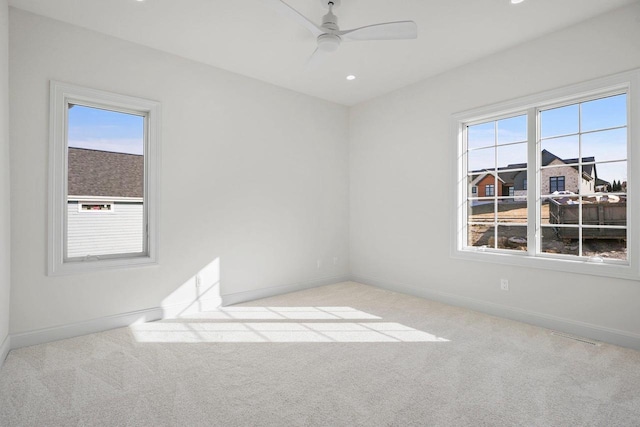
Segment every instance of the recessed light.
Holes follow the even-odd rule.
[[[349,75],[345,78],[350,81],[357,79],[356,78],[356,76],[354,75]]]
[[[511,4],[518,4],[523,2],[525,0],[511,0]]]

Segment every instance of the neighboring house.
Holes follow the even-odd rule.
[[[595,164],[583,164],[582,169],[582,175],[579,171],[578,162],[578,158],[566,159],[561,159],[547,150],[542,150],[542,166],[553,166],[558,165],[558,167],[541,169],[541,194],[551,194],[557,191],[567,191],[579,194],[584,194],[596,192],[597,173]],[[595,157],[582,157],[582,163],[595,162]]]
[[[586,194],[598,191],[606,191],[611,186],[608,182],[598,179],[595,164],[583,164],[581,175],[579,171],[578,159],[562,159],[544,149],[541,154],[542,166],[558,166],[551,168],[542,168],[541,173],[541,186],[540,190],[542,194],[551,194],[555,192],[566,191],[578,194]],[[474,171],[470,184],[472,197],[511,196],[518,200],[524,200],[527,190],[527,170],[527,163],[520,163],[498,168],[497,183],[494,171],[480,170]],[[582,163],[595,162],[594,157],[582,157]]]
[[[596,180],[596,184],[595,186],[596,192],[610,192],[612,187],[610,182],[597,178]]]
[[[143,204],[144,186],[144,156],[77,148],[68,148],[68,159],[67,257],[87,257],[114,254],[143,252],[144,248],[143,242],[144,212]]]
[[[498,184],[496,189],[496,181],[494,172],[488,172],[475,175],[475,179],[471,183],[471,196],[476,197],[503,196],[502,180],[498,176]]]
[[[519,196],[526,195],[526,171],[514,171],[508,170],[520,167],[526,167],[526,163],[522,165],[510,165],[506,167],[498,169],[498,175],[496,183],[495,171],[477,171],[478,173],[472,176],[471,189],[471,197],[478,197],[505,196]]]

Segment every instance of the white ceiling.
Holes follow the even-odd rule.
[[[307,30],[273,10],[265,0],[112,0],[10,0],[11,6],[87,28],[294,90],[345,105],[353,105],[468,62],[639,0],[527,0],[516,6],[506,0],[342,0],[342,5],[335,11],[342,29],[389,21],[412,20],[418,22],[418,40],[345,43],[323,64],[313,71],[306,68],[306,61],[315,48],[315,39]],[[286,0],[290,4],[318,24],[325,11],[318,0]],[[344,78],[350,73],[359,77],[351,83]]]

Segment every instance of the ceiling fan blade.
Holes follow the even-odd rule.
[[[283,15],[288,17],[294,20],[300,24],[305,27],[316,37],[326,32],[295,9],[293,8],[283,1],[279,0],[263,0],[269,4],[275,9]]]
[[[324,63],[329,53],[325,50],[317,48],[309,58],[307,61],[306,66],[309,69],[314,69],[323,63]]]
[[[399,21],[395,22],[391,22],[366,26],[350,30],[335,32],[344,41],[386,40],[413,39],[417,39],[417,24],[413,21]]]

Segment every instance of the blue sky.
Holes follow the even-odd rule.
[[[69,109],[69,128],[68,143],[69,147],[81,148],[133,154],[143,154],[144,146],[144,117],[131,114],[122,113],[77,105]]]
[[[578,158],[581,150],[582,157],[594,157],[596,162],[601,162],[619,160],[619,162],[597,164],[598,178],[610,181],[614,180],[627,181],[627,128],[618,128],[627,124],[627,96],[623,94],[564,107],[541,111],[541,148],[549,151],[561,158]],[[496,153],[498,167],[504,167],[510,164],[527,163],[527,151],[526,142],[510,145],[503,145],[526,140],[527,127],[525,115],[497,121],[497,126],[492,122],[469,127],[468,136],[469,160],[469,170],[490,169],[496,166]],[[580,146],[578,131],[583,132]]]

